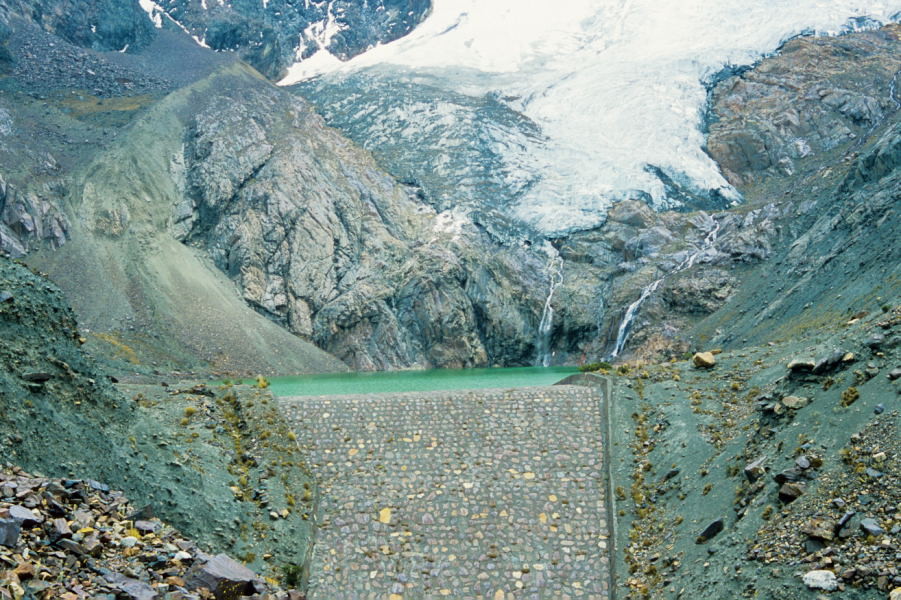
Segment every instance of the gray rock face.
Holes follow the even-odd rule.
[[[765,61],[755,68],[718,86],[712,97],[713,110],[708,149],[721,165],[724,175],[735,185],[751,184],[762,176],[785,177],[798,173],[808,164],[819,164],[831,151],[852,141],[883,122],[897,110],[897,102],[888,95],[892,79],[901,67],[901,59],[895,50],[897,46],[896,27],[888,27],[877,31],[865,32],[841,38],[799,38],[785,45],[776,59]],[[848,56],[854,56],[854,68],[849,68]]]
[[[46,241],[53,249],[63,245],[67,239],[69,228],[68,219],[58,208],[55,202],[34,192],[19,192],[14,186],[7,184],[0,174],[0,250],[11,257],[22,257],[34,246]]]
[[[360,370],[408,366],[468,367],[497,362],[518,364],[531,363],[540,302],[541,256],[524,249],[495,257],[497,246],[480,235],[470,221],[453,224],[451,215],[438,216],[413,193],[380,172],[370,157],[327,127],[301,99],[262,87],[241,90],[241,101],[224,94],[194,117],[185,144],[185,197],[176,206],[173,228],[180,240],[206,248],[217,265],[237,282],[244,299],[258,310]]]
[[[625,355],[673,354],[699,348],[690,336],[700,334],[725,346],[738,336],[721,329],[764,330],[824,290],[820,269],[838,264],[850,243],[869,243],[863,228],[874,223],[890,236],[897,175],[897,130],[883,130],[894,115],[892,97],[876,94],[897,70],[897,26],[835,40],[805,39],[791,42],[780,55],[719,86],[712,96],[709,150],[751,201],[749,206],[718,213],[657,213],[638,200],[612,206],[604,226],[545,241],[504,221],[502,215],[454,210],[454,188],[444,197],[391,179],[369,154],[324,125],[305,101],[273,87],[240,64],[206,64],[187,75],[172,70],[170,83],[144,82],[159,93],[184,84],[162,100],[146,97],[128,120],[127,133],[110,142],[113,125],[103,129],[86,117],[77,123],[84,146],[58,155],[60,163],[35,184],[22,167],[10,180],[0,211],[0,248],[16,256],[77,239],[74,249],[34,260],[63,284],[88,327],[102,331],[164,326],[160,337],[227,368],[241,368],[251,330],[265,329],[265,361],[273,369],[298,369],[298,361],[286,360],[288,339],[253,320],[246,306],[358,369],[534,364],[539,346],[556,362],[597,359],[609,354],[629,306],[644,297],[629,326]],[[158,3],[197,35],[240,50],[270,76],[282,68],[290,55],[279,39],[323,10],[342,9],[347,24],[371,9],[405,7],[411,24],[425,13],[427,2],[369,4],[356,15],[347,3],[327,2],[303,9],[274,0],[267,7],[209,3],[209,10],[175,0]],[[27,12],[24,3],[7,1],[6,10],[82,46],[104,48],[95,40],[69,33],[64,17]],[[0,136],[45,111],[36,104],[28,113],[9,101],[0,117]],[[874,242],[867,249],[876,264],[889,264],[893,246]],[[809,173],[816,183],[788,186],[812,191],[784,196],[783,184]],[[139,53],[103,57],[111,64],[148,65]],[[112,278],[109,290],[85,292],[85,276]],[[103,101],[139,89],[97,86]],[[126,2],[110,20],[125,23],[135,7]],[[33,67],[45,76],[27,84],[42,89],[57,76]],[[263,30],[263,42],[251,44],[243,33]],[[882,137],[874,146],[861,143],[871,129]],[[762,177],[777,177],[772,189],[755,187]],[[282,25],[270,23],[276,11],[290,11]],[[327,369],[324,361],[304,359],[310,370]],[[61,0],[41,0],[35,7],[68,6]],[[75,60],[79,53],[59,53],[59,64]],[[37,55],[27,46],[12,46],[13,50]]]
[[[154,26],[136,0],[97,0],[90,2],[79,0],[1,0],[0,5],[0,21],[5,21],[12,17],[24,18],[35,23],[48,32],[53,33],[75,45],[102,51],[118,51],[126,47],[136,50],[147,44],[153,37]]]
[[[847,191],[869,183],[875,183],[898,169],[901,164],[901,123],[895,123],[880,138],[873,149],[856,162],[854,168],[848,175],[842,185],[842,190]]]
[[[309,57],[322,47],[344,61],[380,43],[387,43],[407,34],[424,19],[431,7],[431,0],[379,0],[364,2],[349,0],[326,0],[322,2],[296,2],[292,0],[269,0],[265,2],[209,2],[204,4],[187,0],[160,0],[156,3],[166,12],[166,21],[176,22],[217,50],[234,50],[267,77],[277,78],[300,56]]]

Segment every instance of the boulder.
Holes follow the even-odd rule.
[[[781,486],[778,493],[780,500],[787,504],[799,498],[805,492],[805,487],[802,483],[787,482]]]
[[[816,374],[823,374],[834,370],[842,364],[847,353],[843,351],[836,351],[818,360],[812,371]]]
[[[712,352],[700,352],[693,355],[693,363],[696,368],[713,368],[716,364],[716,359]]]
[[[154,600],[159,597],[156,591],[149,585],[139,580],[133,579],[119,573],[111,573],[105,573],[104,577],[108,581],[120,591],[120,595],[131,600]]]
[[[43,517],[35,515],[35,513],[30,509],[20,505],[14,505],[9,507],[9,517],[20,522],[23,527],[28,528],[39,524],[44,521]]]
[[[797,410],[802,408],[808,405],[810,401],[808,397],[791,396],[787,396],[782,398],[781,403],[786,407],[790,409]]]
[[[861,521],[860,526],[866,535],[874,536],[878,536],[884,534],[884,530],[878,523],[875,519],[871,518],[866,518]]]
[[[16,547],[21,529],[21,522],[15,519],[0,519],[0,545],[8,547]]]
[[[710,523],[698,537],[695,543],[701,544],[711,539],[724,530],[724,520],[721,518]]]
[[[254,582],[258,580],[258,576],[251,570],[224,554],[219,554],[193,567],[186,577],[188,588],[193,590],[202,588],[206,588],[214,593],[216,600],[236,600],[244,595],[251,595],[254,591]]]
[[[815,570],[807,572],[803,577],[803,581],[808,588],[829,591],[837,590],[838,584],[836,576],[832,571],[824,570]]]
[[[835,531],[838,524],[834,521],[829,519],[815,518],[802,525],[801,532],[812,538],[828,541],[833,540],[835,536]]]
[[[811,371],[815,368],[817,363],[813,360],[808,358],[797,358],[790,361],[787,366],[790,371],[797,372],[806,372]]]
[[[765,469],[764,464],[766,460],[766,457],[760,457],[744,466],[744,473],[748,481],[752,482],[762,477],[765,473]]]
[[[22,379],[29,382],[38,383],[44,383],[50,380],[53,376],[51,373],[38,371],[36,372],[27,372],[22,375]]]
[[[774,477],[775,481],[781,485],[788,482],[796,482],[802,480],[804,477],[803,469],[793,467],[792,468],[786,469],[778,473]]]

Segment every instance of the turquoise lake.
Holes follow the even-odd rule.
[[[278,396],[305,396],[430,391],[466,389],[506,388],[551,385],[579,370],[574,367],[524,367],[520,368],[492,368],[480,369],[397,371],[386,372],[326,374],[269,378],[273,393]]]

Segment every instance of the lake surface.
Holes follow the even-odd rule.
[[[517,368],[463,369],[394,371],[390,372],[328,374],[268,378],[275,396],[304,396],[335,395],[466,389],[507,388],[551,385],[571,374],[579,372],[575,367],[523,367]]]

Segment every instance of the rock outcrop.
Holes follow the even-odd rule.
[[[478,232],[470,221],[444,228],[451,215],[438,215],[417,197],[415,190],[399,185],[379,169],[370,156],[326,126],[304,101],[268,86],[232,86],[195,115],[188,130],[185,148],[185,191],[176,209],[173,226],[180,240],[207,249],[217,266],[236,281],[244,299],[262,313],[360,370],[407,366],[465,367],[499,363],[528,363],[531,359],[535,314],[540,298],[528,290],[541,275],[540,255],[523,249],[503,258],[491,258],[497,247]],[[528,266],[540,276],[526,276]]]
[[[901,108],[901,99],[894,87],[901,63],[898,52],[899,25],[890,25],[882,29],[834,38],[804,37],[788,42],[775,57],[765,60],[756,67],[720,84],[712,93],[708,150],[717,161],[730,182],[740,187],[754,185],[764,178],[777,180],[828,165],[851,143],[864,139]]]
[[[25,256],[35,243],[47,242],[52,248],[58,248],[66,242],[69,225],[65,214],[60,210],[55,201],[31,191],[23,193],[18,192],[13,186],[7,184],[0,174],[0,250],[9,256],[19,258]]]

